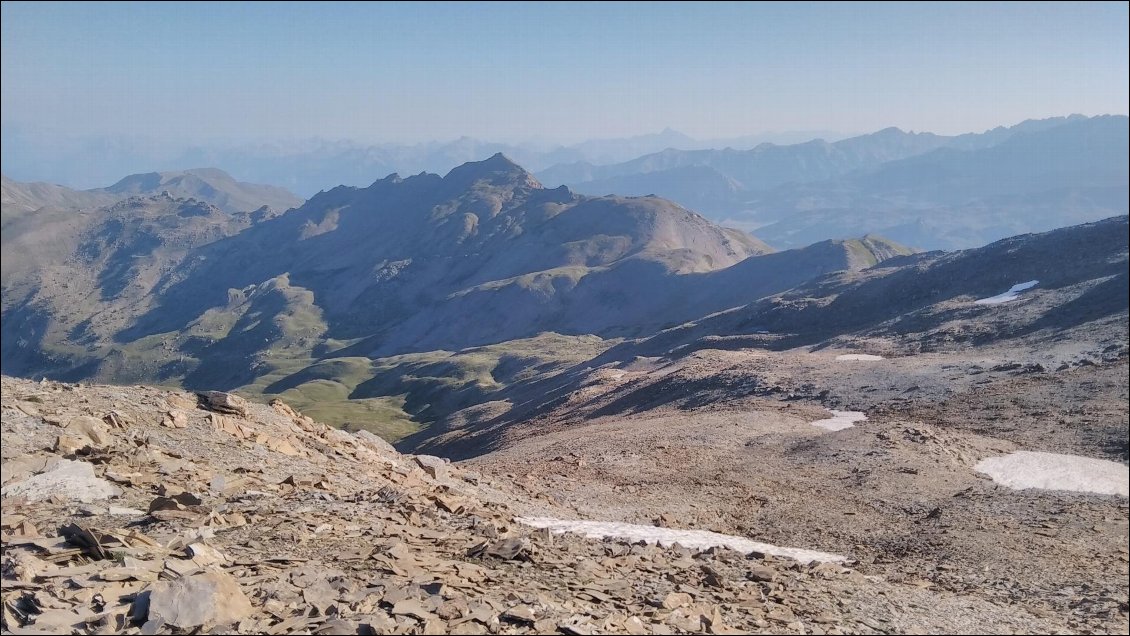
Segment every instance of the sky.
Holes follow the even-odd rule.
[[[564,142],[645,134],[671,127],[699,139],[778,131],[825,130],[862,134],[889,126],[946,134],[979,131],[1028,119],[1070,114],[1128,113],[1128,5],[1124,3],[1016,3],[876,4],[484,3],[76,3],[4,2],[2,6],[2,117],[4,125],[73,136],[130,135],[176,142],[318,138],[406,142],[472,137],[509,142],[536,139]]]

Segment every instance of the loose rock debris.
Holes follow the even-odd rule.
[[[186,409],[187,394],[159,389],[40,384],[3,378],[3,412],[2,622],[4,631],[15,634],[301,633],[328,634],[711,633],[783,632],[825,634],[883,631],[884,624],[852,598],[877,598],[904,589],[836,563],[809,563],[718,547],[702,550],[613,539],[594,541],[572,534],[556,535],[518,523],[515,518],[532,512],[567,514],[505,481],[490,481],[439,458],[401,456],[385,443],[325,427],[276,400],[271,407],[245,403],[243,412],[208,410],[241,402],[213,394],[197,408]],[[62,473],[113,487],[94,496],[75,497],[77,489],[31,487]],[[92,443],[66,452],[56,444],[60,428],[80,417],[92,418],[79,427]],[[184,413],[184,427],[163,425],[170,409]],[[19,408],[30,394],[38,397],[34,408]]]

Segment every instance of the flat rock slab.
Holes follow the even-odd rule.
[[[230,625],[250,616],[253,612],[252,605],[233,577],[220,569],[212,569],[202,573],[167,581],[159,581],[150,588],[148,614],[149,620],[159,620],[169,625],[183,629],[191,629],[204,626],[223,626]]]
[[[4,487],[0,492],[7,497],[23,497],[30,501],[41,501],[57,496],[67,500],[88,503],[109,498],[120,494],[120,490],[109,482],[96,476],[92,465],[83,461],[60,460],[46,471],[22,481]]]
[[[43,472],[58,462],[60,458],[54,455],[45,456],[39,455],[23,455],[0,463],[0,485],[15,481],[21,481],[37,473]]]
[[[220,413],[233,415],[244,416],[248,415],[249,403],[244,399],[236,395],[229,393],[217,391],[205,391],[196,393],[199,400],[199,405],[205,409]]]
[[[394,447],[388,442],[382,438],[366,430],[362,429],[355,432],[354,435],[364,441],[376,450],[387,455],[394,456],[398,454]]]

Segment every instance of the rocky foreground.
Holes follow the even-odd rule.
[[[5,633],[315,633],[319,634],[508,633],[811,633],[1102,631],[1099,622],[1082,622],[1070,612],[1039,615],[1012,606],[855,571],[852,563],[807,563],[720,548],[702,551],[613,540],[597,541],[525,527],[515,519],[531,515],[568,517],[577,513],[518,478],[491,480],[435,457],[403,455],[369,433],[349,434],[313,421],[278,401],[266,407],[223,393],[194,394],[158,388],[75,385],[3,378],[3,626]]]

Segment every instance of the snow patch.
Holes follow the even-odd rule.
[[[1037,489],[1070,491],[1112,495],[1130,496],[1130,468],[1120,463],[1079,456],[1041,452],[1019,451],[1007,455],[983,459],[975,466],[975,470],[988,475],[997,483],[1013,489]]]
[[[843,354],[835,356],[837,361],[875,361],[885,359],[881,356],[868,354]]]
[[[831,431],[837,431],[852,427],[855,422],[868,420],[864,412],[831,410],[833,418],[824,419],[811,422],[812,425]]]
[[[984,304],[991,305],[1004,303],[1016,300],[1019,296],[1019,292],[1032,288],[1038,284],[1038,280],[1034,280],[1014,285],[1007,291],[991,297],[976,300],[974,304]]]
[[[803,563],[814,562],[841,562],[847,559],[843,556],[806,549],[781,547],[754,541],[741,537],[700,530],[675,529],[625,523],[559,519],[539,517],[535,518],[515,518],[516,522],[536,528],[546,528],[555,533],[577,533],[592,539],[618,538],[633,541],[641,541],[666,547],[677,544],[690,549],[703,550],[713,547],[725,547],[742,553],[757,552],[794,559]]]

